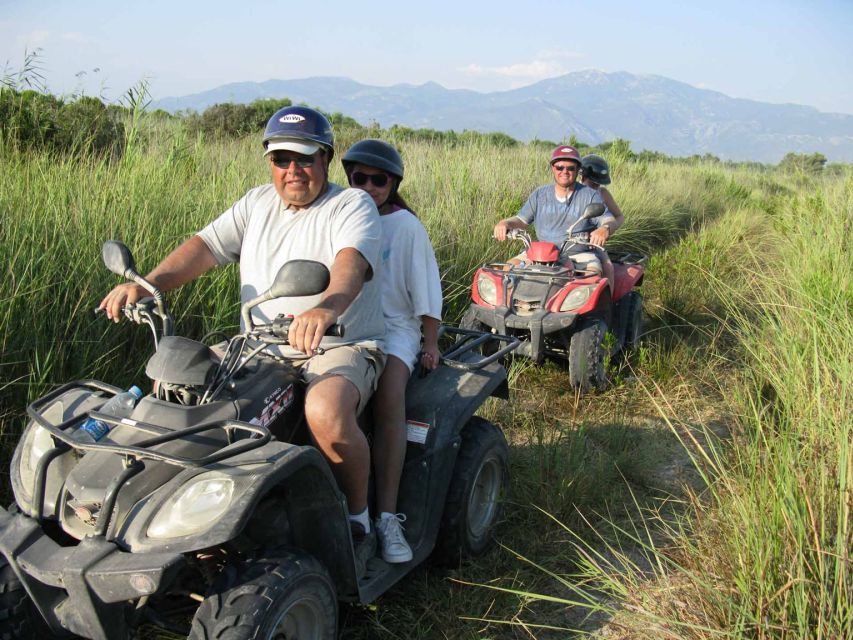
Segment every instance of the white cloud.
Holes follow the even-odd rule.
[[[499,76],[516,80],[535,81],[568,73],[571,69],[567,66],[566,62],[583,58],[584,54],[577,52],[561,50],[546,50],[538,53],[534,60],[527,62],[522,62],[504,66],[483,66],[479,64],[473,63],[459,69],[462,73],[474,76]]]
[[[92,41],[88,37],[79,32],[68,32],[61,34],[60,39],[64,41],[76,44],[88,44]]]
[[[24,35],[18,36],[17,41],[20,47],[24,47],[28,50],[32,50],[46,45],[50,39],[52,33],[48,30],[41,29],[39,30],[34,30]]]

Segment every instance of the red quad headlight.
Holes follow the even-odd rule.
[[[474,301],[480,305],[493,307],[498,304],[498,293],[501,288],[501,280],[499,276],[492,274],[481,269],[475,274],[474,289]]]

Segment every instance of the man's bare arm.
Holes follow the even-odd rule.
[[[337,254],[331,270],[330,284],[318,305],[296,317],[289,330],[289,342],[292,347],[308,355],[313,355],[328,328],[343,314],[360,292],[366,278],[370,265],[358,250],[351,248],[344,248]],[[381,313],[381,309],[376,311]]]
[[[168,291],[195,279],[219,263],[204,241],[195,234],[171,253],[147,275],[146,279],[162,291]],[[150,294],[144,288],[134,283],[126,283],[113,288],[99,304],[99,309],[104,309],[108,317],[117,323],[121,318],[121,309],[124,305],[133,303]]]

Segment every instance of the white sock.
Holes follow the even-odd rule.
[[[371,530],[370,524],[369,512],[367,506],[363,511],[357,514],[349,513],[349,520],[360,523],[364,527],[365,533],[369,534]]]
[[[380,520],[384,520],[397,517],[394,513],[386,512],[381,512],[378,519]]]

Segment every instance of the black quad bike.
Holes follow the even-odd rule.
[[[27,406],[29,422],[14,453],[10,474],[16,502],[0,515],[0,638],[83,636],[98,639],[126,638],[144,624],[197,638],[333,639],[337,634],[339,601],[367,603],[375,599],[432,553],[453,561],[485,551],[501,514],[501,495],[508,481],[508,447],[500,428],[473,414],[488,396],[508,397],[506,373],[498,360],[518,345],[512,338],[442,327],[443,365],[424,377],[413,376],[407,391],[408,444],[398,506],[407,516],[406,533],[415,557],[406,564],[387,564],[378,556],[357,561],[343,497],[322,454],[310,444],[303,413],[304,385],[286,361],[268,354],[266,346],[286,343],[290,317],[280,315],[269,324],[256,325],[249,311],[265,299],[316,294],[328,287],[329,272],[322,264],[297,260],[283,265],[270,291],[242,306],[243,330],[217,348],[174,334],[162,294],[136,272],[127,247],[112,241],[104,244],[104,261],[111,270],[146,287],[155,296],[124,308],[126,318],[152,327],[157,349],[145,367],[154,387],[123,420],[98,411],[120,389],[92,379],[68,383]],[[74,433],[89,416],[108,423],[112,429],[98,442],[80,442]],[[484,358],[482,346],[493,345],[495,353]]]
[[[571,387],[581,390],[603,389],[606,384],[606,354],[634,348],[642,332],[642,297],[636,288],[642,284],[647,256],[635,254],[613,255],[614,283],[612,289],[605,275],[584,270],[560,258],[576,245],[582,245],[584,250],[601,251],[588,242],[588,231],[577,229],[605,212],[602,204],[592,203],[586,207],[581,217],[568,231],[568,237],[561,248],[550,242],[533,241],[525,230],[510,230],[508,237],[524,241],[528,261],[521,265],[495,263],[483,265],[475,274],[472,286],[472,302],[459,325],[466,329],[487,331],[520,338],[523,342],[513,354],[530,358],[540,365],[546,357],[567,362]],[[605,337],[609,331],[615,337],[610,348]]]

